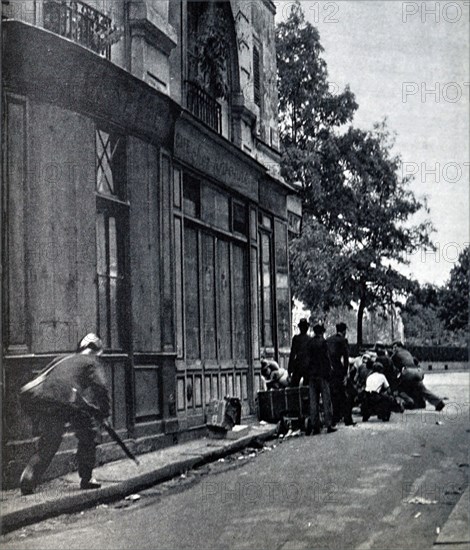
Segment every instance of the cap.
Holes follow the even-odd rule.
[[[315,334],[321,334],[325,333],[326,330],[324,326],[320,324],[316,324],[315,326],[314,324],[313,330]]]
[[[93,333],[89,333],[84,337],[82,339],[79,343],[78,348],[79,351],[83,351],[84,349],[89,348],[94,350],[99,351],[103,349],[103,344],[101,339],[97,335]]]

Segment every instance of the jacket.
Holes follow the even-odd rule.
[[[403,348],[398,348],[393,354],[391,358],[394,366],[401,372],[404,367],[417,367],[419,363],[416,358],[414,358],[410,352]]]
[[[341,334],[337,333],[327,339],[328,348],[333,370],[333,378],[343,379],[346,377],[349,365],[349,349],[348,340]]]
[[[310,361],[310,345],[312,338],[307,334],[298,334],[293,337],[291,347],[288,364],[288,373],[292,374],[296,372],[303,374],[308,372]]]
[[[21,388],[20,392],[21,400],[28,411],[28,405],[34,410],[35,406],[40,407],[44,405],[51,407],[56,407],[68,412],[79,410],[90,412],[87,403],[96,408],[104,418],[110,415],[110,401],[101,364],[97,356],[89,354],[77,353],[54,359],[38,376]],[[79,398],[84,398],[86,402]]]
[[[313,378],[323,378],[329,380],[332,373],[332,368],[327,343],[323,336],[316,335],[311,339],[310,346],[310,353],[309,376]]]

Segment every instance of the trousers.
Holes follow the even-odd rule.
[[[354,402],[352,396],[347,392],[343,379],[339,378],[333,378],[330,382],[330,389],[333,412],[333,422],[336,423],[343,419],[344,419],[345,424],[353,424],[352,414],[352,410]]]
[[[86,413],[79,411],[67,414],[45,415],[40,418],[38,424],[39,439],[37,443],[36,451],[30,459],[21,477],[21,485],[25,488],[32,489],[39,483],[59,448],[68,423],[70,423],[78,442],[76,455],[79,477],[85,482],[91,479],[96,457],[96,447],[99,431],[95,420]]]
[[[329,382],[325,378],[315,377],[309,377],[310,416],[311,417],[312,427],[314,431],[318,431],[320,428],[320,412],[319,408],[320,404],[320,395],[322,399],[325,426],[328,428],[332,426],[332,408]]]
[[[400,395],[404,394],[413,400],[414,404],[414,408],[425,408],[427,401],[436,407],[441,402],[441,398],[436,395],[427,388],[422,381],[414,380],[416,381],[410,381],[402,380],[399,386]]]

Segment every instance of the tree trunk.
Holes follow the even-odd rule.
[[[363,343],[363,318],[365,307],[365,299],[361,298],[359,305],[359,307],[357,317],[357,343],[358,347],[361,347]]]

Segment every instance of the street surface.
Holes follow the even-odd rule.
[[[141,492],[136,500],[123,500],[72,515],[64,515],[11,533],[1,539],[2,549],[189,549],[348,549],[431,549],[437,534],[468,484],[469,398],[469,373],[447,373],[425,375],[425,384],[446,400],[446,408],[438,414],[428,405],[427,411],[410,411],[402,415],[394,414],[388,424],[374,418],[364,424],[357,416],[358,425],[352,428],[340,424],[337,433],[310,437],[302,436],[267,442],[263,450],[250,449],[188,473],[184,476]]]

